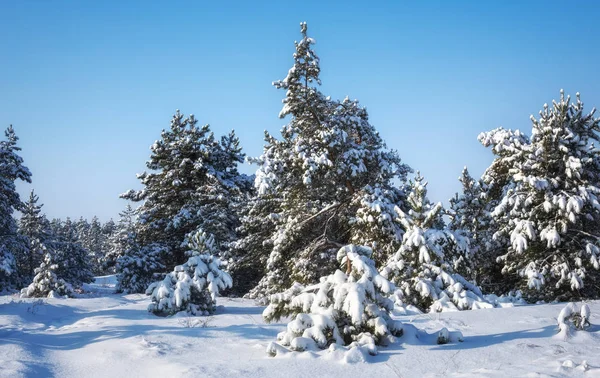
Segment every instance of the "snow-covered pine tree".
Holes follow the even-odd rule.
[[[15,251],[27,251],[27,241],[18,234],[18,229],[16,221],[13,216],[13,211],[22,209],[22,203],[16,189],[15,182],[19,180],[30,183],[31,181],[31,173],[28,168],[24,166],[22,157],[18,154],[21,148],[17,146],[18,139],[11,124],[5,132],[5,140],[0,141],[0,194],[0,239],[0,291],[19,284],[19,276],[16,270]]]
[[[209,175],[212,179],[207,180],[204,185],[198,188],[191,208],[197,209],[197,218],[201,220],[196,231],[205,231],[213,235],[219,247],[215,254],[226,265],[232,261],[232,255],[229,251],[232,243],[238,238],[237,228],[240,226],[239,215],[241,209],[254,194],[253,182],[254,176],[250,177],[244,174],[240,174],[237,169],[238,164],[243,162],[245,158],[238,138],[232,130],[229,134],[222,136],[220,142],[212,153],[211,159],[214,169]],[[184,240],[183,245],[187,244],[188,240]]]
[[[293,317],[286,330],[280,333],[277,338],[280,344],[294,351],[301,351],[313,348],[325,349],[332,344],[342,346],[355,345],[365,347],[370,354],[377,354],[376,345],[387,345],[394,337],[402,334],[402,323],[391,319],[390,312],[393,308],[393,302],[388,298],[395,290],[395,286],[379,274],[371,257],[373,252],[369,247],[349,245],[339,249],[336,259],[339,269],[329,276],[321,278],[320,283],[305,287],[297,283],[285,292],[271,296],[270,303],[263,313],[264,320],[268,322],[277,321],[283,317]],[[272,355],[276,354],[277,348],[270,344],[266,351]]]
[[[102,241],[103,239],[102,248],[102,255],[100,259],[99,263],[101,274],[110,274],[114,273],[114,266],[109,269],[106,264],[107,259],[107,255],[110,254],[113,249],[113,240],[117,231],[117,225],[112,218],[102,225]]]
[[[57,275],[77,288],[81,287],[83,283],[89,283],[93,281],[92,262],[90,258],[88,250],[83,247],[78,238],[76,226],[68,217],[63,223],[59,220],[52,221],[53,229],[53,240],[47,243],[49,247],[54,253],[53,259],[58,266],[56,273]]]
[[[382,271],[382,275],[398,286],[397,298],[403,305],[413,305],[424,311],[441,311],[445,309],[470,309],[474,307],[492,307],[483,298],[480,289],[455,272],[461,269],[468,269],[470,257],[469,242],[467,238],[446,228],[442,219],[443,208],[441,203],[433,204],[427,198],[427,184],[418,172],[411,184],[411,191],[407,199],[409,209],[407,214],[398,208],[399,220],[406,230],[399,250],[390,259],[387,265]]]
[[[141,246],[133,240],[124,254],[118,257],[116,261],[117,282],[116,291],[120,293],[144,293],[150,284],[164,277],[164,272],[167,268],[160,262],[165,261],[166,250],[162,244],[150,244]]]
[[[82,216],[78,220],[74,221],[71,221],[70,218],[66,220],[69,222],[70,227],[73,227],[75,235],[76,240],[85,248],[89,251],[87,247],[88,244],[86,239],[87,239],[90,229],[90,222]],[[61,219],[61,225],[64,225],[64,221],[63,223]]]
[[[102,225],[102,232],[105,241],[108,241],[113,235],[116,232],[117,226],[113,220],[112,217],[111,219]]]
[[[161,131],[161,139],[152,144],[150,160],[146,164],[150,171],[137,175],[144,187],[141,191],[130,190],[120,197],[136,202],[143,202],[138,210],[137,232],[138,242],[142,248],[150,245],[159,246],[165,253],[166,260],[154,262],[172,268],[185,262],[186,235],[200,228],[217,236],[220,245],[225,247],[235,236],[234,230],[237,225],[237,218],[230,206],[232,202],[244,197],[245,189],[249,187],[247,177],[238,173],[237,164],[243,161],[244,156],[241,152],[238,139],[233,132],[222,138],[220,142],[216,140],[208,125],[197,127],[197,121],[193,115],[186,119],[178,110],[172,119],[170,129]]]
[[[256,286],[266,272],[267,260],[273,247],[273,240],[266,238],[271,235],[276,225],[277,215],[280,211],[281,200],[275,196],[255,196],[239,206],[241,226],[236,230],[241,237],[230,245],[231,260],[226,268],[236,283],[230,292],[235,295],[241,296],[247,293]]]
[[[492,239],[493,230],[489,199],[487,194],[488,186],[480,180],[475,180],[469,173],[465,166],[459,179],[462,185],[462,192],[449,200],[450,208],[447,214],[449,218],[448,228],[454,232],[468,238],[471,254],[470,270],[457,272],[470,279],[474,279],[479,285],[484,286],[493,290],[494,283],[499,276],[492,274],[493,268],[490,264],[491,259],[486,255],[495,251],[497,247]]]
[[[45,216],[41,211],[43,204],[38,204],[39,196],[38,197],[32,189],[28,200],[23,206],[21,210],[21,217],[18,223],[19,227],[19,233],[27,239],[28,248],[23,251],[25,253],[17,254],[17,263],[21,276],[28,277],[30,281],[34,276],[34,270],[39,267],[44,257],[44,249],[39,246],[40,243],[44,243],[49,237],[49,223]]]
[[[187,238],[189,250],[185,254],[189,256],[187,263],[178,266],[161,281],[151,284],[146,291],[146,294],[151,296],[152,302],[148,307],[148,311],[164,316],[171,315],[181,311],[186,311],[194,315],[200,314],[205,315],[214,313],[216,306],[216,298],[220,291],[232,287],[232,281],[229,274],[220,270],[220,260],[215,256],[219,251],[213,235],[200,230]]]
[[[136,219],[135,211],[129,203],[124,210],[119,213],[119,221],[117,225],[113,226],[110,230],[105,232],[105,236],[108,237],[108,244],[107,251],[102,260],[102,268],[105,273],[115,273],[116,269],[117,260],[135,245],[136,241],[135,223]]]
[[[84,221],[86,225],[88,225],[82,233],[77,236],[79,236],[79,240],[84,248],[88,250],[89,256],[92,266],[92,270],[94,274],[99,275],[103,273],[102,265],[102,261],[108,247],[107,245],[107,241],[104,234],[102,225],[97,216],[94,216],[91,222]]]
[[[575,103],[561,91],[560,100],[549,106],[545,104],[538,119],[532,116],[532,133],[531,139],[517,131],[505,130],[501,128],[482,134],[478,137],[484,146],[490,146],[496,158],[482,178],[487,182],[501,181],[502,185],[497,205],[492,213],[497,229],[494,238],[505,250],[497,259],[503,266],[505,289],[522,289],[525,298],[531,301],[565,299],[580,297],[599,298],[600,238],[600,205],[598,198],[600,191],[600,155],[595,143],[599,141],[600,119],[594,117],[594,111],[585,115],[578,93]]]
[[[59,297],[67,296],[71,297],[74,293],[71,285],[62,279],[57,277],[56,272],[58,265],[54,264],[50,253],[46,253],[40,266],[35,269],[35,276],[32,283],[28,287],[21,290],[21,296],[29,298],[42,297],[42,298],[47,297],[51,298],[61,296]],[[43,247],[41,250],[44,251]]]
[[[259,198],[254,204],[257,211],[245,221],[263,218],[264,235],[247,235],[252,241],[243,240],[238,243],[253,248],[240,258],[243,264],[247,258],[255,262],[267,260],[266,274],[248,296],[260,298],[284,290],[296,281],[306,284],[317,282],[319,278],[335,271],[335,253],[340,247],[351,243],[377,247],[376,261],[380,262],[397,248],[402,229],[393,221],[396,216],[394,208],[402,203],[403,192],[394,186],[394,181],[403,182],[410,168],[403,164],[395,151],[387,150],[381,138],[369,122],[366,110],[353,100],[333,101],[318,90],[320,69],[319,60],[312,48],[315,41],[307,35],[306,23],[301,23],[302,40],[295,43],[294,64],[285,79],[274,82],[275,87],[287,91],[279,117],[290,116],[290,122],[281,129],[281,141],[266,132],[264,152],[260,158],[250,160],[259,165],[255,182]],[[270,223],[276,226],[269,232],[266,228]],[[269,250],[268,258],[262,254]]]

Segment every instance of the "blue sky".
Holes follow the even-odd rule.
[[[573,95],[579,90],[588,109],[600,105],[600,33],[596,23],[600,8],[596,1],[402,2],[342,1],[263,2],[231,1],[212,2],[7,0],[0,1],[0,127],[13,124],[22,144],[22,155],[33,174],[33,185],[18,185],[23,198],[34,187],[49,217],[115,217],[126,204],[117,194],[140,187],[135,175],[144,170],[151,143],[158,138],[176,109],[195,114],[201,123],[209,123],[217,136],[235,128],[248,155],[257,157],[262,151],[264,128],[276,134],[285,121],[277,118],[284,93],[273,88],[271,82],[284,77],[292,63],[293,41],[299,38],[299,22],[307,20],[309,33],[317,41],[316,50],[321,59],[323,92],[335,98],[354,97],[369,109],[370,119],[391,148],[397,149],[404,161],[428,178],[430,199],[444,202],[460,188],[457,178],[465,164],[477,178],[494,158],[477,140],[478,133],[502,126],[530,132],[529,114],[536,114],[544,103],[558,97],[560,88]],[[252,174],[254,167],[244,166],[241,171]]]

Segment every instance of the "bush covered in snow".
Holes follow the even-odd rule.
[[[220,270],[220,260],[212,255],[218,252],[213,236],[207,234],[202,231],[198,231],[190,237],[188,245],[191,250],[186,253],[191,256],[185,264],[179,265],[161,281],[151,284],[146,291],[146,294],[151,296],[152,301],[147,310],[158,315],[171,315],[181,311],[186,311],[194,315],[199,314],[209,314],[214,312],[216,308],[216,298],[221,290],[232,287],[232,281],[229,274]]]
[[[334,274],[321,278],[320,284],[304,287],[297,283],[285,292],[271,295],[270,304],[262,313],[266,322],[275,321],[283,317],[292,316],[293,320],[288,324],[286,331],[280,333],[277,338],[280,345],[270,344],[266,352],[273,355],[284,346],[295,352],[313,348],[325,349],[333,344],[341,346],[362,346],[371,354],[377,354],[376,345],[389,343],[394,337],[402,335],[402,324],[390,318],[389,314],[393,307],[393,302],[387,297],[395,291],[395,286],[379,274],[370,258],[372,251],[369,247],[349,245],[340,249],[337,254],[337,260],[344,271],[338,269]]]
[[[55,271],[57,270],[58,266],[52,263],[52,258],[50,254],[46,253],[43,261],[39,267],[35,269],[35,276],[32,283],[28,287],[21,290],[21,297],[27,297],[31,298],[36,297],[42,297],[73,296],[73,290],[70,284],[57,277]]]
[[[574,330],[586,330],[590,325],[589,319],[591,314],[589,306],[585,304],[582,305],[580,310],[577,310],[575,303],[568,303],[561,311],[557,319],[559,328],[559,332],[558,337],[563,338],[569,337]]]

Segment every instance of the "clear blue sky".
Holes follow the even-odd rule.
[[[158,138],[176,109],[195,114],[201,123],[209,123],[217,136],[235,128],[249,156],[261,154],[263,129],[276,133],[286,121],[277,118],[284,93],[273,88],[270,82],[284,77],[292,63],[293,41],[299,38],[299,22],[306,20],[321,60],[323,92],[335,98],[354,97],[369,109],[370,119],[390,147],[398,150],[403,160],[428,178],[430,199],[445,202],[460,187],[457,178],[465,164],[477,178],[492,160],[492,154],[477,142],[478,133],[501,126],[530,131],[529,114],[536,114],[544,103],[558,97],[561,87],[568,93],[581,92],[588,109],[600,105],[600,34],[597,21],[600,11],[598,1],[492,1],[388,2],[362,1],[327,2],[195,1],[106,1],[2,0],[0,8],[0,127],[12,124],[21,139],[22,155],[33,174],[33,185],[18,185],[23,197],[35,187],[49,217],[99,216],[104,221],[116,215],[127,204],[117,196],[126,190],[140,187],[135,175],[144,170],[151,143]],[[250,174],[255,169],[249,165],[242,170]]]

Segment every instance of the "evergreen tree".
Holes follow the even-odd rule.
[[[17,145],[18,139],[11,124],[5,132],[5,136],[6,140],[0,141],[0,291],[19,283],[19,278],[16,269],[16,263],[14,253],[27,250],[26,241],[19,235],[16,221],[13,217],[13,211],[22,209],[22,203],[16,190],[15,181],[19,180],[30,183],[31,181],[31,174],[27,167],[23,166],[23,160],[18,153],[21,149]]]
[[[136,224],[137,211],[128,204],[125,210],[120,213],[120,219],[118,229],[112,240],[112,247],[106,257],[105,266],[109,268],[114,265],[114,269],[117,274],[117,280],[116,291],[127,293],[144,293],[150,284],[164,277],[162,273],[166,268],[163,263],[167,252],[163,245],[157,243],[141,246],[138,240]]]
[[[488,255],[494,253],[498,247],[492,239],[493,231],[490,207],[495,202],[491,203],[488,196],[488,186],[480,180],[474,180],[465,166],[459,179],[462,185],[462,192],[449,200],[450,204],[448,229],[469,239],[470,243],[471,258],[470,269],[461,271],[460,273],[475,280],[480,285],[489,288],[491,293],[495,291],[498,274],[494,274],[494,264],[489,264],[494,260]]]
[[[88,250],[83,247],[78,238],[75,224],[68,217],[65,222],[54,221],[55,231],[55,237],[50,245],[54,253],[53,258],[58,266],[56,274],[77,288],[81,287],[82,283],[89,283],[93,281],[92,262],[90,258]]]
[[[152,244],[141,246],[134,240],[123,255],[118,257],[116,262],[117,280],[116,291],[127,293],[144,293],[150,284],[164,277],[163,271],[167,268],[160,262],[165,261],[165,256],[167,252],[162,244]]]
[[[306,284],[316,282],[319,278],[335,271],[335,254],[340,247],[352,243],[375,247],[379,254],[373,257],[380,263],[397,247],[402,230],[394,221],[396,215],[394,208],[402,203],[403,192],[393,186],[393,180],[404,182],[406,174],[410,169],[401,162],[396,152],[387,150],[382,140],[369,122],[366,110],[353,100],[333,101],[318,90],[320,69],[318,57],[312,49],[315,40],[308,38],[306,24],[301,23],[302,40],[295,43],[294,64],[285,79],[275,82],[274,87],[287,91],[280,117],[290,116],[290,121],[281,131],[282,139],[278,140],[269,134],[265,134],[266,145],[262,156],[251,161],[259,165],[255,182],[259,197],[243,219],[245,232],[258,228],[264,231],[263,235],[245,234],[238,244],[252,248],[239,257],[237,264],[244,265],[266,261],[265,275],[249,295],[253,297],[264,297],[287,288],[295,281]],[[259,226],[247,225],[259,221]],[[273,224],[272,231],[266,230]]]
[[[154,283],[148,287],[146,294],[151,296],[152,302],[149,306],[148,310],[159,315],[171,315],[181,311],[186,311],[194,315],[199,314],[212,314],[216,309],[216,298],[220,291],[232,287],[232,281],[229,274],[220,270],[220,260],[214,256],[218,251],[214,236],[199,230],[189,237],[189,251],[185,254],[190,256],[185,264],[178,266],[161,281]]]
[[[102,233],[104,237],[105,240],[109,240],[117,230],[117,226],[113,220],[112,217],[111,219],[102,225]]]
[[[27,239],[28,247],[22,252],[26,252],[17,256],[17,262],[20,272],[23,277],[28,277],[32,279],[34,275],[34,270],[39,267],[44,257],[44,250],[38,246],[44,243],[49,237],[49,225],[45,216],[41,211],[43,204],[38,204],[39,198],[32,189],[28,200],[24,205],[21,211],[22,215],[19,221],[19,233]]]
[[[255,196],[239,207],[241,225],[237,230],[241,238],[231,244],[232,259],[227,268],[236,283],[231,292],[236,295],[242,296],[257,286],[262,277],[266,275],[267,260],[273,247],[273,241],[269,236],[273,234],[277,221],[280,208],[281,200],[275,196]]]
[[[244,161],[238,139],[233,132],[217,141],[207,125],[199,128],[193,114],[186,119],[178,110],[172,119],[170,129],[162,132],[160,140],[155,142],[151,148],[152,153],[147,165],[150,172],[144,172],[138,176],[145,188],[139,191],[130,190],[121,197],[136,202],[143,202],[138,210],[137,237],[141,247],[150,245],[159,246],[165,253],[166,261],[159,261],[155,263],[171,268],[186,262],[185,252],[187,243],[186,235],[200,228],[215,235],[224,249],[234,237],[234,230],[237,225],[237,216],[232,212],[231,203],[243,195],[244,188],[248,186],[246,177],[237,172],[237,163]]]
[[[88,234],[90,229],[90,225],[89,221],[82,216],[76,221],[70,221],[75,230],[76,238],[83,244]]]
[[[21,296],[30,298],[39,297],[47,297],[52,298],[58,296],[73,296],[73,290],[70,284],[69,284],[62,279],[57,277],[56,272],[58,265],[52,263],[52,258],[50,253],[46,253],[44,259],[39,267],[34,270],[36,274],[31,284],[26,288],[21,290]]]
[[[97,217],[95,215],[90,223],[85,220],[85,231],[78,235],[82,246],[88,251],[93,273],[98,275],[102,274],[103,270],[101,264],[107,249],[108,249],[107,242],[104,234],[102,225]]]
[[[102,261],[102,267],[105,272],[110,273],[114,273],[116,268],[117,260],[135,245],[136,241],[135,222],[136,218],[134,210],[129,203],[123,212],[119,213],[120,218],[118,225],[111,227],[109,232],[104,231],[107,236],[110,234],[108,242],[108,249]]]
[[[597,197],[600,192],[600,162],[598,149],[593,144],[598,142],[600,119],[594,117],[594,112],[583,114],[583,105],[578,94],[575,103],[561,91],[561,98],[551,106],[545,105],[538,119],[532,116],[532,132],[531,139],[517,131],[505,130],[501,128],[480,135],[479,139],[485,147],[490,146],[496,158],[484,175],[484,181],[502,185],[501,189],[497,189],[497,205],[491,213],[497,230],[493,237],[505,250],[497,257],[503,268],[505,290],[522,289],[526,299],[533,301],[542,300],[567,299],[574,297],[598,297],[600,259],[600,204]]]
[[[402,332],[402,325],[399,321],[391,320],[390,313],[393,308],[393,302],[388,298],[395,290],[395,286],[379,274],[371,257],[373,251],[367,247],[350,245],[341,248],[337,254],[337,262],[341,270],[336,270],[334,274],[322,278],[319,284],[304,287],[296,283],[286,292],[272,295],[269,306],[263,311],[263,317],[267,322],[276,321],[284,317],[293,317],[286,330],[278,335],[278,343],[295,351],[307,350],[312,345],[323,350],[333,344],[344,346],[354,343],[366,347],[370,354],[377,354],[376,345],[387,344],[392,340],[392,336],[400,336]],[[278,349],[270,344],[266,351],[273,355]]]
[[[391,257],[382,275],[397,285],[399,300],[404,304],[414,305],[424,311],[441,311],[447,308],[454,309],[469,309],[473,307],[490,307],[483,298],[479,289],[454,271],[469,268],[470,252],[468,239],[446,228],[443,223],[443,209],[441,203],[433,204],[427,199],[427,184],[418,173],[411,185],[411,191],[407,199],[409,209],[407,213],[399,209],[400,221],[406,231],[403,237],[402,244],[397,253]]]

